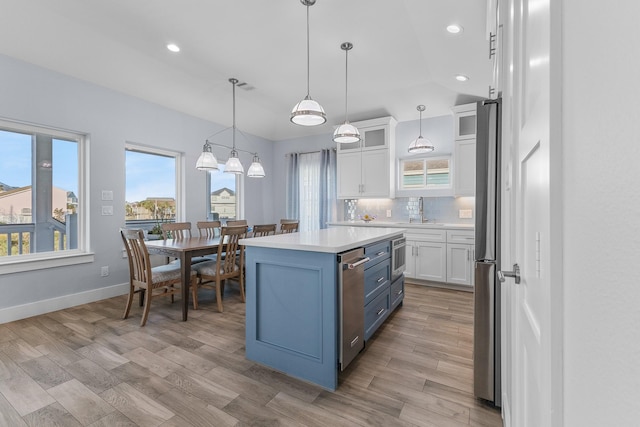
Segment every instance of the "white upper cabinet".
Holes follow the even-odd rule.
[[[454,115],[454,133],[455,137],[454,146],[454,174],[453,187],[455,196],[475,196],[476,154],[476,103],[452,107]]]
[[[395,182],[393,178],[395,174],[395,135],[396,121],[391,117],[383,118],[351,123],[359,129],[361,136],[361,142],[337,145],[337,184],[338,198],[342,199],[361,198],[393,198],[395,194]]]

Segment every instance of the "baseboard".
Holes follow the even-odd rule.
[[[405,278],[405,283],[409,283],[422,286],[436,287],[439,288],[468,292],[472,292],[474,291],[473,287],[448,283],[444,282],[437,282],[433,281],[416,279],[412,278]]]
[[[22,319],[51,312],[105,299],[126,294],[129,289],[129,283],[124,283],[107,287],[63,296],[16,306],[0,309],[0,324]]]

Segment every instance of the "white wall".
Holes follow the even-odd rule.
[[[206,218],[205,173],[196,170],[194,166],[205,139],[223,127],[218,125],[91,84],[0,55],[0,117],[71,130],[90,135],[90,172],[89,179],[91,251],[96,252],[94,263],[0,276],[0,308],[13,307],[112,286],[128,282],[128,266],[122,256],[122,243],[118,231],[124,225],[125,187],[125,141],[185,152],[186,220],[193,223]],[[272,142],[249,135],[250,141],[237,141],[239,148],[259,151],[268,178],[260,179],[245,178],[245,216],[251,223],[260,222],[271,216],[272,204],[269,191],[273,186]],[[101,216],[101,190],[113,190],[114,216]],[[99,275],[101,266],[110,266],[111,275],[103,278]],[[227,150],[216,148],[215,154],[225,159]],[[252,157],[241,154],[241,159],[247,168]]]
[[[640,86],[637,81],[640,71],[640,28],[636,20],[640,14],[640,3],[631,1],[602,3],[564,0],[562,20],[563,46],[563,86],[564,236],[565,326],[564,364],[565,426],[637,426],[640,418],[640,218],[640,103]]]

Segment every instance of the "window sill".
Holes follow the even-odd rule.
[[[0,275],[10,274],[14,273],[66,266],[79,264],[90,263],[94,261],[94,254],[85,252],[75,251],[68,251],[64,253],[57,253],[54,255],[35,254],[6,257],[6,259],[0,260]]]

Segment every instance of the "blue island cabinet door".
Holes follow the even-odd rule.
[[[333,392],[337,387],[338,377],[338,325],[337,267],[336,254],[254,247],[246,247],[246,358],[297,378],[316,384]]]

